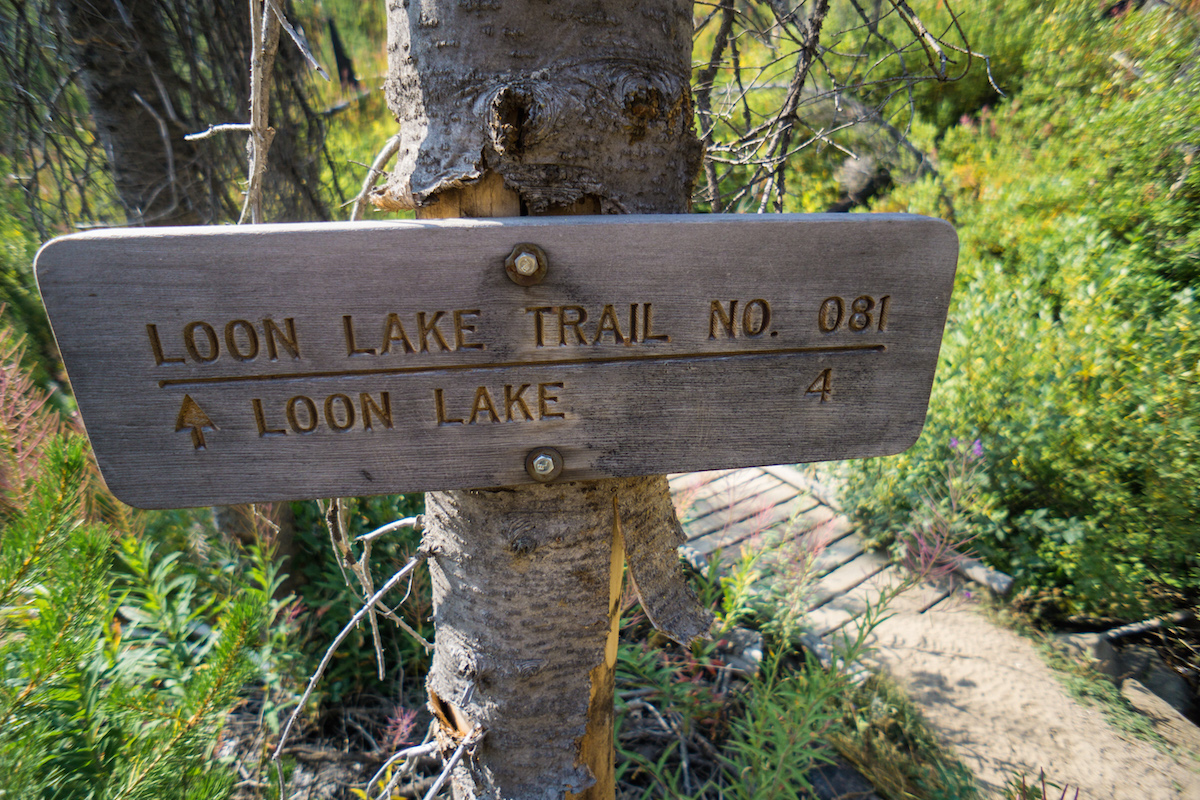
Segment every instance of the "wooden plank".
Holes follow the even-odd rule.
[[[862,555],[862,540],[855,532],[838,540],[820,547],[807,565],[803,564],[803,553],[798,556],[786,543],[777,550],[765,552],[762,556],[762,565],[765,575],[760,581],[764,590],[769,591],[777,580],[794,584],[798,581],[809,583],[815,592],[822,578]],[[805,537],[800,537],[794,546],[802,548],[806,547]],[[754,541],[746,541],[743,546],[749,548],[755,547]]]
[[[814,577],[821,577],[860,555],[863,551],[863,542],[850,521],[822,504],[807,510],[792,520],[786,535],[796,542],[796,546],[816,553],[806,570]],[[780,571],[792,568],[784,566],[784,560],[790,562],[795,556],[789,545],[777,542],[780,546],[773,551],[769,550],[762,555],[764,568],[769,572],[764,581],[770,582],[777,565]],[[767,545],[765,536],[752,536],[739,543],[745,548],[761,548]]]
[[[763,467],[762,469],[780,480],[816,497],[821,502],[837,511],[843,510],[837,499],[836,487],[829,487],[811,478],[790,465],[772,465]]]
[[[999,596],[1007,595],[1012,588],[1014,581],[1012,577],[991,568],[979,560],[969,557],[961,557],[956,564],[955,569],[957,573],[986,587]]]
[[[717,479],[698,487],[694,491],[675,493],[676,507],[680,509],[680,517],[692,521],[708,515],[718,510],[730,506],[754,491],[750,486],[760,479],[769,481],[774,480],[757,469],[744,469],[731,472]],[[773,485],[779,485],[776,480]]]
[[[876,573],[849,592],[838,596],[827,603],[809,612],[805,622],[807,629],[820,637],[827,637],[863,614],[869,603],[875,603],[885,589],[895,581],[900,579],[899,571],[894,567],[890,567]]]
[[[746,490],[754,481],[750,480],[743,483],[732,483],[717,491],[710,485],[693,494],[678,493],[673,495],[673,502],[676,507],[680,521],[690,537],[696,536],[692,531],[704,521],[724,511],[745,497]],[[737,479],[741,475],[733,474],[730,479]]]
[[[957,238],[946,222],[908,215],[786,215],[774,214],[563,217],[93,231],[57,239],[41,249],[36,264],[39,285],[102,472],[114,494],[135,506],[172,507],[528,483],[526,456],[537,447],[553,447],[562,457],[560,481],[887,455],[910,447],[923,425],[957,259]],[[503,263],[525,242],[540,246],[548,262],[543,282],[525,287],[510,279]]]
[[[688,529],[691,544],[700,552],[707,553],[717,549],[727,549],[737,544],[745,544],[751,546],[771,546],[795,537],[799,532],[820,524],[833,513],[804,496],[793,495],[790,499],[783,503],[768,508],[764,512],[728,525],[694,529],[703,532],[692,537],[693,529]]]
[[[815,585],[809,601],[809,609],[815,609],[844,595],[864,581],[887,568],[889,564],[888,559],[877,553],[861,553],[852,560],[823,576]]]
[[[863,554],[863,539],[856,531],[852,532],[826,545],[820,549],[813,561],[812,570],[815,574],[823,577],[843,566]]]
[[[794,496],[794,489],[784,486],[770,476],[761,473],[754,480],[736,487],[727,493],[719,494],[698,502],[693,507],[694,515],[689,515],[686,526],[691,538],[719,529],[726,528],[738,522],[769,511],[773,506]]]
[[[855,533],[856,527],[852,521],[843,515],[834,512],[826,506],[821,506],[828,511],[828,517],[806,529],[801,529],[797,526],[796,535],[802,535],[811,540],[818,547],[823,546],[827,548],[832,545]]]
[[[902,592],[889,602],[888,611],[893,614],[923,614],[935,608],[944,608],[943,603],[955,593],[955,584],[954,580],[944,580],[938,583],[922,582]],[[857,636],[862,620],[858,616],[848,621],[840,628],[849,637]],[[897,580],[901,578],[899,567],[887,572],[895,572],[895,576],[887,580]],[[884,582],[872,584],[877,590],[888,585]]]

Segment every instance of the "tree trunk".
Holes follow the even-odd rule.
[[[483,737],[453,775],[456,798],[518,798],[613,797],[612,698],[623,562],[654,624],[684,644],[707,633],[710,620],[683,581],[676,548],[683,541],[664,477],[652,477],[427,494],[425,548],[429,551],[435,603],[436,649],[428,682],[431,708],[441,720],[441,740],[447,749],[482,729]],[[702,151],[693,133],[690,91],[691,4],[674,0],[632,4],[609,1],[543,3],[461,2],[457,0],[394,0],[389,6],[389,103],[401,124],[397,169],[372,201],[384,209],[417,208],[421,216],[498,216],[531,213],[685,213]]]
[[[70,49],[79,68],[97,136],[107,153],[115,187],[130,223],[150,225],[190,225],[210,221],[204,211],[208,186],[201,169],[196,144],[183,140],[186,133],[174,110],[182,107],[170,87],[174,73],[165,32],[154,0],[126,0],[122,5],[102,0],[64,0],[59,5]]]
[[[248,114],[249,68],[252,38],[247,0],[120,0],[39,0],[57,22],[57,50],[66,66],[42,67],[42,71],[62,70],[53,80],[65,83],[79,75],[98,141],[103,146],[118,198],[131,225],[212,224],[236,215],[241,206],[239,186],[244,179],[245,136],[225,134],[190,142],[184,135],[204,130],[209,124],[245,122]],[[309,70],[298,48],[285,40],[271,73],[270,121],[276,131],[265,183],[267,214],[274,221],[330,219],[329,206],[320,189],[325,121],[308,103],[304,74]],[[73,123],[70,109],[51,109],[58,125]],[[291,0],[278,0],[277,6],[294,21]],[[63,138],[51,125],[50,139]],[[326,166],[336,172],[336,165],[326,158]]]
[[[164,15],[171,13],[170,4],[157,0],[57,0],[64,37],[60,37],[78,67],[96,131],[108,157],[113,183],[130,224],[151,226],[192,225],[216,222],[221,211],[219,177],[209,173],[198,143],[185,140],[186,133],[202,130],[205,122],[230,121],[189,119],[201,104],[216,102],[201,86],[185,86],[183,55],[172,53],[173,38]],[[214,522],[221,535],[243,546],[264,539],[274,542],[276,556],[290,572],[277,594],[283,598],[298,585],[299,574],[293,562],[296,550],[291,512],[285,503],[273,511],[275,529],[267,536],[251,505],[214,508]],[[312,216],[329,217],[322,200],[301,190],[316,183],[316,171],[304,168],[317,154],[297,153],[299,143],[309,143],[296,132],[299,122],[280,109],[284,131],[275,148],[281,170],[296,171],[289,194],[304,198],[293,203]],[[249,15],[246,3],[225,1],[224,7],[210,9],[209,21],[223,20],[227,29],[201,28],[194,35],[243,40],[249,54]],[[248,78],[249,64],[207,64],[220,78]],[[298,52],[283,59],[283,69],[294,71],[301,66]],[[221,87],[234,96],[245,98],[249,87]],[[303,91],[282,92],[290,102],[303,101]],[[265,78],[279,83],[270,67]],[[195,51],[199,42],[186,43]],[[235,48],[239,41],[223,43]]]

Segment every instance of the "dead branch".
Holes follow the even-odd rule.
[[[362,534],[355,538],[355,542],[370,542],[381,536],[391,533],[402,528],[409,527],[413,528],[419,532],[423,527],[423,517],[420,515],[400,519],[387,524],[376,529],[368,533]]]
[[[369,196],[380,178],[386,176],[385,168],[398,151],[401,144],[401,136],[397,134],[388,139],[369,168],[368,173],[363,182],[360,192],[354,201],[354,205],[349,221],[356,221],[361,219],[363,210],[367,204]]]
[[[904,0],[868,3],[852,0],[846,8],[821,0],[792,3],[773,2],[746,6],[725,0],[705,2],[696,27],[713,40],[694,71],[698,135],[705,146],[704,178],[695,199],[706,203],[711,211],[782,211],[787,197],[795,196],[791,172],[802,167],[795,156],[810,146],[831,147],[852,156],[859,150],[848,129],[864,122],[887,137],[886,150],[916,162],[911,169],[892,170],[915,177],[933,172],[931,162],[907,138],[916,107],[914,88],[923,82],[962,79],[975,60],[984,60],[991,80],[990,60],[970,45],[954,8],[945,4],[940,34]]]
[[[365,599],[374,592],[373,578],[370,571],[371,544],[376,538],[404,527],[412,527],[419,531],[423,528],[423,516],[416,516],[402,519],[388,524],[354,539],[363,545],[362,554],[355,560],[346,532],[344,506],[340,497],[329,501],[325,514],[325,519],[337,561],[344,581],[350,586],[347,569],[357,578]],[[413,637],[427,650],[432,650],[433,645],[384,604],[379,603],[379,611]],[[374,609],[369,610],[369,619],[377,660],[379,679],[384,679],[382,645]]]
[[[251,223],[257,224],[264,221],[262,205],[263,180],[267,169],[267,156],[276,131],[268,125],[270,78],[272,72],[281,28],[278,15],[265,13],[266,3],[262,0],[250,0],[252,52],[251,64],[250,119],[250,134],[247,145],[249,161],[249,177],[248,186],[239,223],[244,222],[248,216]]]
[[[423,800],[433,800],[449,778],[453,770],[469,747],[473,747],[483,736],[483,730],[477,727],[473,734],[465,738],[458,746],[452,755],[446,762],[443,769]]]
[[[396,573],[376,592],[370,597],[338,634],[327,650],[316,671],[311,677],[305,691],[281,732],[280,739],[271,758],[278,765],[280,756],[292,727],[328,666],[336,650],[353,629],[358,625],[380,599],[419,565],[425,558],[425,554],[418,554]],[[283,796],[282,777],[280,781],[281,796]]]
[[[279,6],[276,0],[268,0],[272,11],[280,24],[289,35],[311,68],[315,70],[327,81],[331,80],[329,76],[312,53],[305,38],[289,23],[283,11]]]
[[[206,130],[199,132],[185,135],[185,140],[192,141],[205,139],[219,133],[234,132],[247,132],[251,131],[251,125],[248,123],[228,123],[224,124],[210,124]]]

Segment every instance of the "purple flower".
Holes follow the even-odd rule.
[[[959,440],[955,437],[951,437],[949,444],[950,448],[956,450],[959,445]]]
[[[980,458],[983,456],[984,452],[980,439],[976,439],[973,443],[971,452],[974,458]]]

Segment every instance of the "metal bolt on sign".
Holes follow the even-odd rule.
[[[546,255],[542,249],[533,243],[519,243],[514,248],[505,261],[506,272],[511,280],[521,286],[531,286],[542,282],[547,272],[548,264]]]
[[[527,276],[531,276],[537,271],[538,267],[536,256],[527,252],[521,252],[515,260],[515,268],[518,273]]]
[[[529,475],[535,480],[542,483],[548,483],[560,476],[563,470],[563,460],[561,454],[553,448],[543,447],[530,451],[525,460],[526,469]]]

